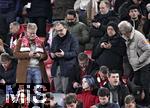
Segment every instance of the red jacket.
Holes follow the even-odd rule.
[[[96,96],[92,95],[91,91],[83,91],[82,93],[77,95],[77,99],[83,103],[83,107],[86,108],[90,108],[91,106],[96,104],[100,102],[99,101],[98,96]]]

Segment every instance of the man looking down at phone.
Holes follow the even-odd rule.
[[[54,29],[55,29],[57,34],[53,39],[51,49],[50,55],[53,60],[54,60],[51,70],[52,73],[51,73],[54,78],[54,84],[56,92],[66,93],[67,92],[68,80],[70,77],[72,73],[71,74],[71,70],[73,67],[77,62],[77,57],[79,50],[79,44],[77,39],[69,33],[68,29],[65,23],[66,22],[59,21],[54,23]]]
[[[42,83],[42,76],[45,71],[44,70],[44,66],[43,61],[48,58],[47,57],[46,52],[45,52],[43,43],[38,37],[36,34],[37,29],[37,25],[34,23],[28,23],[27,28],[27,30],[26,35],[19,39],[17,43],[16,48],[14,52],[14,54],[18,59],[17,71],[17,75],[16,77],[17,83],[31,83],[38,84]],[[44,81],[47,78],[43,78]]]
[[[106,32],[104,36],[101,39],[99,43],[95,49],[94,48],[93,55],[94,59],[95,59],[99,66],[103,66],[103,65],[107,66],[110,70],[118,70],[118,71],[121,77],[123,70],[123,57],[126,53],[126,48],[124,39],[119,35],[117,24],[113,22],[109,22],[106,28]]]

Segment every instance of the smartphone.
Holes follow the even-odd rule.
[[[35,54],[36,54],[36,52],[32,53]]]
[[[105,42],[103,43],[106,45],[109,43]]]
[[[59,49],[57,49],[56,52],[61,52],[61,50]]]

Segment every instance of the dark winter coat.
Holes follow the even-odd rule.
[[[149,28],[150,28],[150,19],[148,20],[146,20],[144,24],[143,29],[144,35],[145,35],[147,39],[149,39],[150,42],[150,29],[146,29]]]
[[[94,17],[93,23],[94,22],[100,22],[101,24],[99,28],[95,28],[94,26],[91,26],[90,30],[89,34],[90,32],[90,39],[91,37],[90,42],[90,47],[94,49],[98,43],[101,37],[104,36],[106,29],[107,24],[111,21],[113,21],[117,23],[119,20],[118,15],[113,11],[109,11],[108,13],[103,15],[104,14],[99,13],[95,16]]]
[[[62,40],[59,36],[54,37],[52,42],[51,51],[53,53],[55,53],[58,49],[62,49],[64,52],[64,57],[60,58],[54,58],[54,60],[51,71],[52,76],[56,76],[58,64],[60,66],[61,76],[69,77],[72,73],[71,71],[70,71],[77,62],[77,57],[79,50],[79,43],[77,39],[68,32],[67,33],[65,37],[63,38],[66,38]]]
[[[12,84],[16,82],[16,70],[17,64],[16,60],[12,60],[10,68],[7,70],[4,69],[2,65],[0,65],[0,80],[3,79],[7,82],[5,83],[11,83]]]
[[[121,107],[124,103],[124,99],[129,93],[129,91],[128,86],[127,88],[124,84],[120,83],[119,85],[114,88],[111,86],[109,82],[107,83],[103,86],[107,88],[111,91],[109,92],[116,91],[117,91],[118,95],[119,106],[120,105]],[[115,103],[115,102],[114,101],[114,103]]]
[[[80,85],[82,81],[82,77],[84,76],[81,76],[81,69],[79,65],[75,65],[72,70],[71,72],[72,72],[70,79],[69,78],[70,82],[69,80],[68,92],[76,92],[80,91],[80,87],[79,89],[75,89],[73,88],[73,84],[74,82],[78,82]],[[93,61],[89,59],[89,63],[86,69],[85,70],[85,75],[94,75],[97,69],[98,71],[99,67],[94,61]]]
[[[94,20],[99,22],[102,24],[100,25],[105,25],[105,26],[111,21],[113,21],[118,22],[119,18],[118,20],[118,14],[117,16],[116,12],[112,11],[110,11],[106,14],[104,14],[98,13],[95,17],[94,15]]]
[[[92,56],[96,61],[99,66],[105,65],[106,66],[110,69],[113,69],[122,71],[123,69],[123,57],[126,53],[126,47],[124,39],[119,35],[117,34],[116,36],[110,37],[106,35],[107,36],[102,37],[99,43],[93,52]],[[100,46],[102,42],[107,42],[111,43],[112,47],[109,49],[101,48]]]
[[[113,103],[108,103],[105,105],[98,104],[97,103],[96,108],[119,108],[121,107],[117,104]]]
[[[49,18],[52,14],[52,9],[51,5],[50,0],[29,0],[31,3],[31,8],[29,10],[29,17],[42,17]]]

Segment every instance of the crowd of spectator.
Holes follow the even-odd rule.
[[[46,99],[41,107],[49,108],[146,108],[150,107],[150,28],[150,0],[71,0],[67,1],[59,0],[61,1],[49,0],[0,0],[0,107],[4,108],[8,107],[12,108],[16,107],[21,108],[23,104],[18,101],[17,107],[12,104],[5,103],[6,99],[6,91],[5,86],[11,84],[15,88],[15,84],[34,85],[38,90],[45,84],[50,86],[48,93],[44,93]],[[51,61],[51,66],[47,68],[45,60]],[[37,90],[33,90],[32,96],[38,94]],[[26,104],[25,108],[30,108],[30,105]],[[39,105],[31,102],[33,105],[37,106]],[[85,52],[90,50],[90,54]],[[25,92],[24,96],[28,96]],[[37,96],[37,100],[41,98]]]

